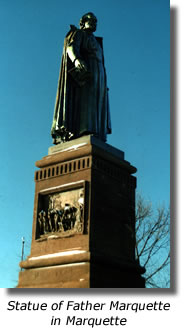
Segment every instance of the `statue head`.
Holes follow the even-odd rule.
[[[95,15],[91,12],[88,13],[82,16],[82,18],[80,20],[80,29],[87,30],[91,31],[92,32],[96,31],[97,23],[97,19]]]

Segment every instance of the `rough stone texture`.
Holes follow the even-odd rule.
[[[19,281],[21,284],[17,287],[24,288],[82,288],[89,288],[89,272],[90,274],[89,267],[90,267],[89,263],[70,263],[72,264],[61,265],[57,266],[57,265],[49,267],[42,267],[31,269],[29,269],[19,273]]]
[[[35,192],[31,255],[19,265],[25,270],[20,272],[18,287],[69,287],[85,287],[89,288],[96,287],[144,287],[144,280],[141,276],[143,270],[135,261],[135,237],[134,233],[135,217],[135,197],[136,179],[132,174],[136,172],[136,168],[131,166],[129,162],[125,161],[122,152],[104,143],[104,149],[91,135],[78,140],[66,148],[60,144],[60,152],[53,152],[35,164],[39,169],[35,174],[36,187]],[[37,221],[39,201],[41,195],[62,190],[71,190],[78,185],[84,185],[85,191],[85,211],[84,224],[85,228],[83,234],[72,234],[66,237],[40,239],[38,235],[38,226]],[[83,141],[87,141],[85,145],[80,145]]]

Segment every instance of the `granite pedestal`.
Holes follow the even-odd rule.
[[[31,252],[27,259],[20,263],[22,270],[19,275],[18,287],[43,288],[111,288],[144,287],[145,285],[142,275],[144,271],[135,260],[135,199],[136,179],[133,175],[137,170],[129,162],[125,161],[123,152],[111,146],[100,141],[92,136],[85,136],[75,140],[49,148],[48,155],[35,163],[39,169],[35,172],[35,193]]]

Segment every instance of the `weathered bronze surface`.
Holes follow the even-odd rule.
[[[59,192],[49,193],[45,195],[41,195],[38,200],[38,218],[37,222],[38,226],[36,238],[42,240],[50,238],[58,238],[66,236],[67,237],[77,233],[83,233],[83,224],[84,202],[84,188],[77,188],[73,190]]]
[[[111,133],[111,124],[108,97],[107,83],[103,52],[102,38],[94,36],[93,32],[96,31],[97,20],[93,13],[87,13],[80,19],[80,30],[72,25],[70,30],[65,38],[56,99],[51,134],[53,138],[53,143],[56,144],[80,137],[89,134],[93,134],[106,143],[106,136]]]

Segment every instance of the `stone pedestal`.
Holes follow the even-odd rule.
[[[136,179],[133,175],[137,169],[124,160],[124,153],[111,146],[100,141],[92,136],[87,136],[49,148],[48,156],[35,163],[39,169],[35,174],[35,180],[36,184],[35,193],[31,254],[26,260],[20,263],[22,270],[19,275],[19,282],[17,287],[46,288],[89,288],[102,287],[106,288],[115,287],[144,287],[144,280],[141,275],[145,271],[135,262],[135,236],[134,232],[135,222],[135,197]]]

